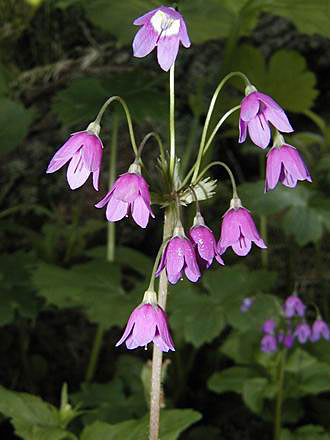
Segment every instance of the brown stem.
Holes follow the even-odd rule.
[[[159,440],[159,422],[160,418],[161,396],[162,359],[162,351],[154,344],[153,348],[152,369],[151,386],[150,409],[149,439],[150,440]],[[165,311],[167,295],[168,283],[165,269],[163,270],[160,277],[158,296],[158,303]],[[166,240],[171,235],[173,228],[173,212],[169,207],[165,213],[165,217],[163,239]]]

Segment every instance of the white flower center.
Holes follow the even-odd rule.
[[[174,19],[169,15],[160,10],[155,13],[151,19],[151,23],[155,31],[163,37],[176,35],[179,33],[180,25],[180,20],[178,19]]]

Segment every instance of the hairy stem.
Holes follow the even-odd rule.
[[[162,352],[154,343],[153,349],[152,368],[151,387],[150,410],[149,440],[159,440],[159,424],[160,418],[161,396],[162,356]],[[160,276],[158,299],[158,303],[165,311],[167,295],[168,282],[165,270],[163,270]],[[173,228],[173,213],[170,207],[166,209],[165,216],[163,239],[164,241],[171,235]]]
[[[104,329],[102,325],[98,325],[95,335],[88,365],[85,376],[85,382],[89,382],[93,380],[97,366],[101,349],[104,332]],[[116,158],[117,146],[119,123],[119,116],[117,112],[113,113],[112,129],[111,150],[109,168],[109,190],[111,189],[116,175]],[[115,257],[115,224],[108,221],[107,236],[107,261],[113,262]]]
[[[174,71],[174,64],[173,64],[170,70],[170,122],[169,120],[170,126],[170,175],[172,178],[174,174],[175,160],[175,107],[175,94]]]

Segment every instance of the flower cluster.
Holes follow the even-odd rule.
[[[291,295],[285,301],[281,315],[278,320],[273,319],[269,319],[264,322],[262,329],[264,335],[261,340],[261,350],[264,352],[275,352],[281,345],[286,348],[291,348],[296,340],[297,341],[302,344],[309,342],[317,342],[322,337],[327,340],[330,340],[330,330],[327,324],[318,316],[315,321],[311,324],[307,322],[305,315],[306,306],[297,295]]]
[[[289,133],[294,131],[283,109],[270,97],[260,92],[252,85],[248,85],[245,91],[246,97],[241,101],[240,122],[240,130],[239,143],[244,142],[248,133],[253,143],[263,149],[269,146],[271,135],[270,123],[274,126],[276,131],[272,147],[267,155],[265,187],[265,192],[273,190],[279,182],[290,188],[296,187],[297,181],[306,180],[310,182],[312,181],[308,170],[302,158],[296,148],[286,143],[280,132]]]

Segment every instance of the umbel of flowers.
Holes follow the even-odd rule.
[[[238,256],[247,256],[253,244],[264,250],[266,246],[255,225],[252,215],[239,197],[234,176],[229,167],[223,162],[212,162],[201,170],[201,164],[212,142],[222,125],[231,114],[240,110],[238,143],[243,143],[248,135],[256,146],[264,149],[269,146],[273,132],[273,144],[267,156],[265,191],[273,190],[279,182],[291,188],[295,187],[298,181],[304,180],[311,181],[309,173],[298,151],[284,140],[283,133],[291,133],[293,129],[283,109],[272,98],[257,90],[242,72],[231,72],[217,86],[209,106],[199,146],[196,150],[196,159],[187,175],[181,175],[180,162],[176,155],[175,128],[175,81],[174,68],[180,44],[189,49],[190,41],[185,22],[179,11],[171,7],[160,6],[136,19],[133,24],[141,27],[133,40],[133,55],[139,58],[146,56],[156,48],[158,63],[165,72],[169,71],[169,150],[167,155],[159,134],[153,132],[146,135],[138,146],[136,141],[130,113],[124,100],[116,95],[107,99],[96,117],[85,130],[73,133],[61,148],[55,153],[48,166],[47,173],[53,173],[68,164],[67,178],[70,189],[76,189],[85,184],[91,173],[94,187],[98,192],[103,146],[100,136],[102,118],[108,107],[115,101],[121,103],[126,115],[133,153],[132,162],[127,172],[119,176],[95,207],[100,208],[106,207],[105,214],[108,222],[116,222],[131,215],[136,224],[145,229],[156,211],[151,205],[149,186],[153,187],[153,182],[147,182],[144,176],[143,149],[150,138],[155,138],[159,147],[160,157],[156,165],[159,169],[164,191],[155,198],[165,210],[165,235],[156,259],[149,286],[144,295],[141,303],[132,312],[123,335],[117,345],[125,342],[128,350],[154,343],[151,408],[150,439],[158,439],[157,394],[159,399],[161,352],[175,350],[169,331],[165,311],[167,283],[175,284],[185,276],[192,282],[198,282],[204,271],[210,267],[215,259],[222,266],[223,257],[230,247]],[[222,166],[229,175],[232,187],[232,198],[224,204],[219,213],[222,217],[220,238],[217,242],[212,231],[205,223],[200,205],[201,201],[212,198],[215,193],[215,182],[204,176],[212,166]],[[218,96],[227,82],[235,75],[245,82],[245,94],[240,104],[226,112],[211,131],[210,122]],[[196,214],[193,224],[188,231],[184,231],[183,208],[192,202],[196,205]],[[275,327],[268,323],[263,345],[269,352],[280,342],[279,335],[274,343]],[[311,338],[301,326],[292,336],[303,339],[303,332],[306,338]],[[312,333],[314,339],[325,330],[319,322]],[[160,276],[160,287],[158,299],[154,287],[155,277]],[[284,334],[282,343],[289,344],[286,338]],[[158,220],[162,221],[158,212]]]

